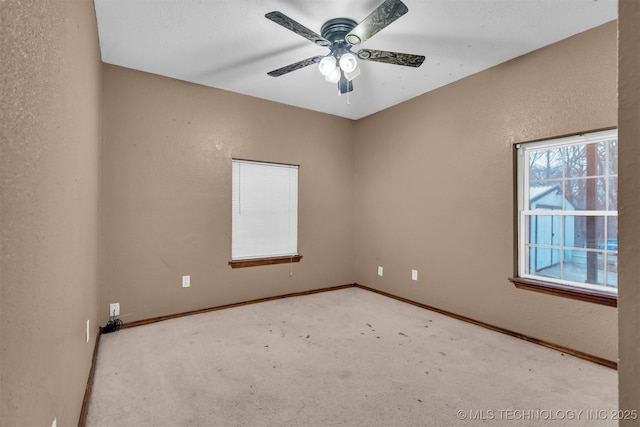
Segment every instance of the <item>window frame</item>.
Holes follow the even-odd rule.
[[[525,249],[528,239],[530,230],[526,230],[528,224],[525,220],[525,215],[531,216],[532,209],[523,209],[524,205],[528,200],[524,193],[529,181],[528,177],[529,167],[524,158],[520,159],[520,147],[527,145],[529,149],[539,149],[547,147],[559,147],[577,144],[596,143],[600,141],[614,138],[618,140],[617,127],[576,134],[514,144],[513,149],[514,215],[514,255],[513,276],[508,279],[517,288],[615,307],[617,306],[617,288],[608,288],[603,285],[594,285],[588,284],[584,286],[577,282],[534,275],[523,273],[528,261],[524,258],[529,255]],[[595,211],[583,210],[570,211],[563,208],[562,211],[548,210],[548,216],[596,216],[605,219],[618,216],[618,210]],[[571,250],[570,247],[559,246],[558,251]],[[564,186],[567,179],[564,175],[560,180]],[[608,254],[606,235],[605,237],[605,249]],[[575,248],[582,250],[587,248]],[[607,189],[607,200],[609,194]]]
[[[296,164],[281,163],[232,158],[232,222],[231,226],[232,242],[231,260],[227,263],[233,268],[240,268],[257,266],[299,262],[302,258],[299,252],[298,230],[299,186],[299,172],[300,166]],[[236,190],[236,185],[241,185],[235,181],[235,164],[239,165],[243,164],[291,169],[295,170],[295,240],[295,250],[290,253],[282,254],[268,254],[252,256],[237,256],[234,252],[234,236],[236,232],[234,219],[236,216],[234,211],[236,204],[235,200]],[[240,188],[237,193],[239,196]]]

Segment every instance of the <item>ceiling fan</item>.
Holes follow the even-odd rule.
[[[330,53],[325,56],[314,56],[272,71],[267,75],[278,77],[288,73],[317,63],[321,72],[327,81],[338,84],[339,95],[353,90],[352,80],[360,74],[356,57],[362,60],[414,67],[418,67],[424,62],[425,56],[404,53],[367,49],[361,49],[356,52],[351,51],[352,47],[360,45],[406,13],[409,8],[400,0],[386,0],[358,24],[350,18],[334,18],[323,24],[320,35],[278,11],[268,12],[265,17],[316,44],[330,49]]]

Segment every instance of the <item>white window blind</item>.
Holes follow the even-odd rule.
[[[232,260],[251,259],[298,255],[297,242],[298,166],[232,159]]]

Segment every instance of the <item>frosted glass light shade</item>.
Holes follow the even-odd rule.
[[[319,67],[321,74],[322,74],[326,77],[332,74],[337,67],[336,66],[336,58],[330,55],[325,57],[320,61],[318,68]]]
[[[338,67],[334,67],[334,69],[332,73],[326,76],[325,75],[325,80],[331,83],[336,83],[340,80],[341,74],[340,70]]]
[[[355,70],[357,66],[357,62],[356,57],[354,54],[350,53],[344,53],[340,58],[339,64],[341,69],[346,73],[350,73],[354,71]]]

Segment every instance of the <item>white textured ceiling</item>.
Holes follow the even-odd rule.
[[[338,96],[336,84],[327,83],[314,65],[277,77],[268,76],[267,72],[310,57],[328,53],[328,49],[316,45],[264,17],[265,13],[278,10],[319,34],[323,23],[334,17],[347,17],[359,22],[378,6],[383,0],[335,0],[331,1],[289,0],[95,0],[102,58],[104,62],[352,119],[359,119],[498,64],[617,18],[617,0],[403,0],[410,11],[358,47],[416,54],[427,56],[420,69],[360,60],[361,75],[354,80],[354,91],[347,95]]]

